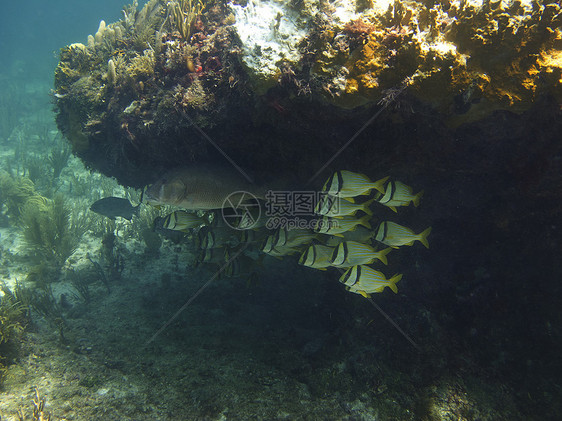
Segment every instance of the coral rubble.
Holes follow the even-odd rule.
[[[109,24],[102,21],[95,35],[90,35],[86,45],[78,43],[62,48],[54,78],[58,126],[70,141],[76,154],[93,167],[125,184],[137,186],[151,181],[163,168],[213,158],[215,150],[206,139],[209,135],[224,152],[258,171],[289,167],[304,145],[330,157],[338,148],[325,140],[331,134],[326,124],[358,125],[377,103],[389,104],[405,89],[411,98],[436,110],[451,126],[477,120],[499,109],[523,112],[545,94],[562,99],[562,15],[559,4],[524,1],[439,1],[435,2],[374,0],[370,2],[348,0],[291,2],[256,0],[241,3],[150,0],[140,11],[135,3],[125,8],[122,20]]]

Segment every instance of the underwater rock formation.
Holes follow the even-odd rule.
[[[124,9],[124,18],[110,25],[102,21],[95,35],[89,35],[87,45],[76,43],[63,48],[55,74],[55,98],[58,126],[86,164],[133,187],[152,182],[163,170],[193,161],[214,160],[218,155],[215,145],[240,164],[259,173],[268,173],[275,167],[298,173],[302,155],[311,167],[319,168],[376,110],[391,103],[402,93],[436,112],[451,126],[477,120],[496,110],[524,111],[545,94],[562,100],[562,15],[559,4],[526,1],[438,1],[434,2],[374,0],[367,2],[354,0],[287,2],[250,0],[246,3],[150,0],[139,12],[136,3]]]

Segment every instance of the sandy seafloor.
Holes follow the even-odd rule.
[[[69,281],[69,270],[91,276],[92,266],[86,255],[96,259],[102,246],[100,232],[86,232],[76,252],[69,258],[59,278],[51,282],[55,297],[66,294],[64,338],[55,324],[32,311],[16,358],[9,362],[0,392],[0,414],[3,420],[16,420],[21,408],[30,420],[35,387],[46,400],[45,410],[56,420],[245,420],[249,419],[332,420],[504,420],[525,419],[517,410],[518,392],[491,373],[468,361],[453,362],[455,349],[441,350],[430,341],[447,334],[432,322],[433,316],[407,292],[408,283],[403,283],[397,296],[388,291],[375,297],[377,303],[422,346],[419,353],[361,296],[344,292],[335,275],[298,267],[294,258],[265,259],[256,282],[248,284],[245,279],[217,279],[183,313],[147,346],[147,340],[214,274],[213,268],[192,268],[195,249],[190,240],[178,245],[166,240],[157,252],[149,250],[135,230],[137,226],[122,219],[117,221],[117,241],[125,262],[120,278],[110,280],[111,293],[100,280],[92,280],[90,304],[80,301]],[[43,157],[64,142],[57,136],[47,97],[48,86],[39,86],[34,93],[43,99],[29,107],[19,120],[15,131],[24,139],[27,153]],[[98,174],[91,174],[78,159],[72,158],[61,174],[59,189],[75,208],[84,209],[111,187],[114,195],[123,196],[126,191]],[[9,287],[24,281],[33,261],[22,237],[22,229],[5,219],[0,229],[1,278]],[[431,252],[420,246],[410,249],[400,261],[409,263],[401,270],[415,282],[424,282],[424,258]],[[17,135],[3,141],[0,168],[5,168],[17,145]],[[88,189],[68,188],[78,178],[88,185]],[[40,145],[46,130],[50,144]]]

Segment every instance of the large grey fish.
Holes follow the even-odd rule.
[[[140,206],[141,205],[133,206],[128,199],[115,197],[106,197],[95,202],[90,206],[90,210],[107,217],[114,219],[119,216],[131,221],[133,215],[138,214]]]
[[[257,198],[264,198],[264,192],[244,179],[238,172],[220,168],[207,168],[200,166],[176,169],[163,176],[145,190],[145,195],[147,203],[155,205],[172,205],[191,210],[204,210],[221,209],[225,207],[231,207],[235,208],[246,202],[251,201],[252,195]]]

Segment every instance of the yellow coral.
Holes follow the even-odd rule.
[[[149,49],[144,51],[143,55],[137,55],[132,59],[130,63],[127,67],[127,74],[135,79],[140,78],[146,78],[152,76],[154,73],[154,69],[155,63],[154,54],[152,50]]]

